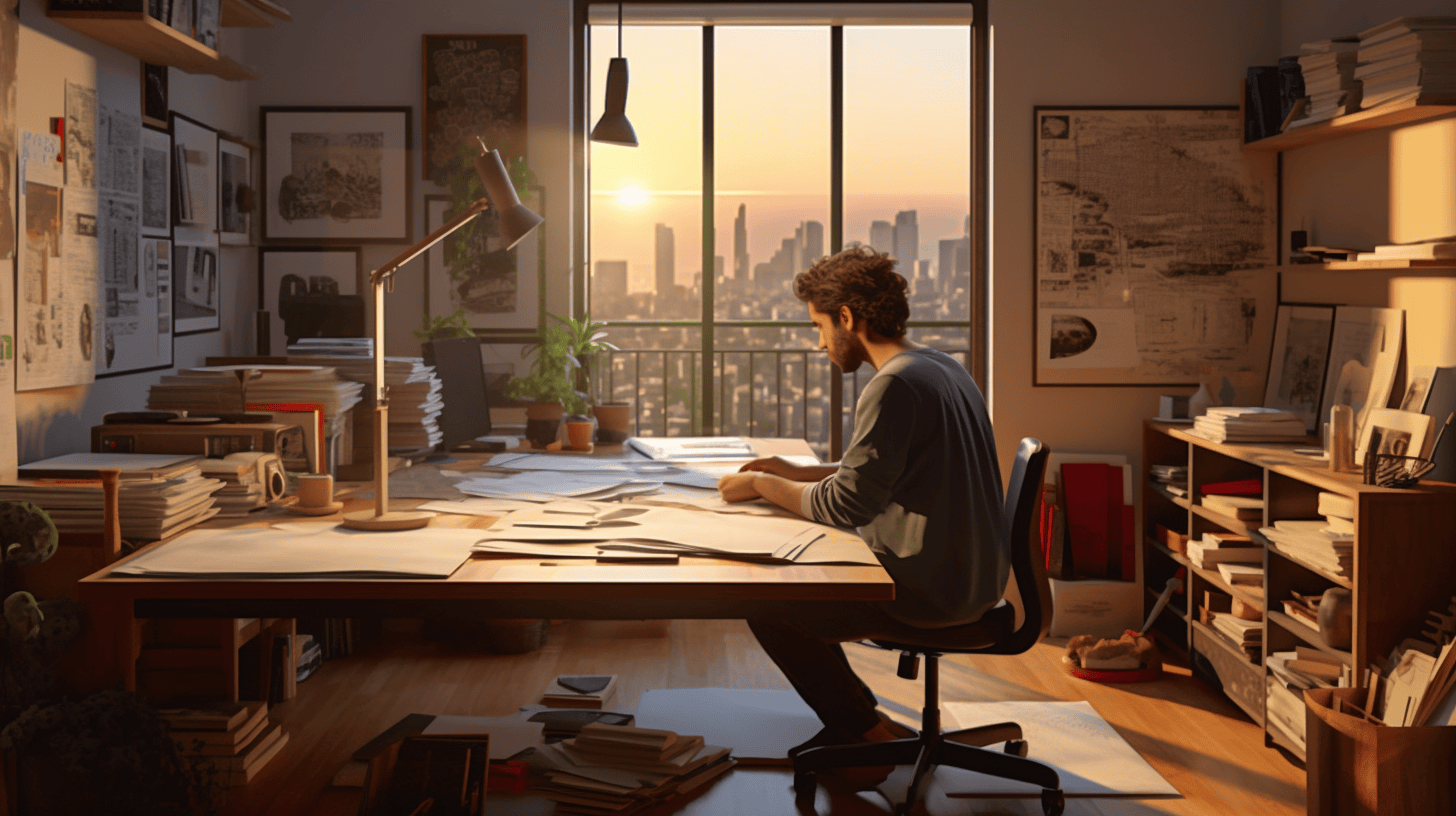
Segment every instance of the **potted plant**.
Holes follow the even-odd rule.
[[[425,341],[470,337],[474,336],[474,332],[468,324],[465,310],[461,308],[448,315],[425,316],[422,328],[412,332],[415,337]]]
[[[537,353],[528,376],[511,379],[505,391],[511,397],[532,400],[533,406],[527,406],[528,418],[527,436],[537,447],[543,447],[555,440],[563,412],[582,421],[591,421],[586,418],[589,402],[589,379],[588,360],[597,352],[617,349],[605,339],[604,324],[585,318],[579,320],[548,314],[554,322],[542,330],[539,342],[523,350],[523,354]]]

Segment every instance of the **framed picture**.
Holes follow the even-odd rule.
[[[1034,303],[1033,384],[1040,386],[1090,385],[1193,385],[1210,374],[1227,377],[1244,399],[1255,399],[1263,380],[1277,301],[1277,194],[1274,159],[1242,152],[1242,118],[1234,107],[1034,107]],[[1209,360],[1218,360],[1216,372],[1206,371]]]
[[[1263,406],[1287,410],[1297,414],[1304,420],[1307,432],[1315,433],[1321,421],[1319,411],[1335,310],[1332,306],[1285,304],[1278,307]]]
[[[1431,365],[1423,365],[1412,368],[1408,374],[1406,386],[1399,408],[1400,410],[1421,413],[1425,412],[1426,407],[1431,391],[1432,385],[1437,375],[1437,366]]]
[[[1358,438],[1356,450],[1356,463],[1363,465],[1367,456],[1372,453],[1425,458],[1429,452],[1426,445],[1432,425],[1432,417],[1421,413],[1383,408],[1372,408]]]
[[[213,331],[220,329],[220,289],[217,245],[212,243],[184,243],[179,240],[174,243],[172,272],[174,336]]]
[[[173,361],[172,243],[170,239],[142,236],[139,240],[139,280],[134,287],[103,287],[101,352],[96,355],[96,377],[100,378],[136,372],[171,368]]]
[[[172,142],[170,134],[164,129],[144,126],[141,131],[142,169],[141,208],[141,233],[148,237],[170,238],[172,225],[171,205],[172,201]]]
[[[269,348],[271,354],[284,355],[288,345],[301,336],[363,336],[363,297],[345,300],[340,296],[359,296],[364,286],[361,253],[358,248],[265,248],[259,251],[259,307],[271,314]]]
[[[1321,421],[1327,421],[1332,407],[1337,404],[1350,406],[1354,414],[1354,433],[1357,440],[1364,438],[1364,427],[1370,410],[1388,405],[1402,351],[1404,310],[1374,307],[1338,306],[1336,310],[1320,412]]]
[[[216,241],[217,221],[217,162],[218,138],[215,130],[183,115],[172,111],[171,120],[173,161],[172,165],[173,213],[174,239],[196,243],[210,243]]]
[[[464,145],[477,153],[480,139],[491,149],[497,149],[507,163],[526,155],[526,39],[524,35],[427,35],[423,35],[423,121],[422,178],[443,183]]]
[[[164,129],[168,127],[169,111],[169,66],[141,63],[141,103],[142,119],[145,124]]]
[[[252,216],[257,198],[252,176],[252,145],[220,135],[218,143],[218,232],[220,244],[245,245],[251,243]]]
[[[411,107],[265,107],[260,109],[263,150],[263,239],[271,241],[320,244],[407,243],[411,241],[411,175],[409,171],[412,116]]]
[[[541,225],[512,250],[499,247],[494,212],[488,211],[477,217],[486,225],[484,247],[470,246],[453,236],[437,244],[426,252],[425,320],[464,309],[468,325],[479,335],[501,342],[533,341],[544,322],[544,271],[545,224]],[[451,205],[450,196],[434,195],[425,197],[427,231],[432,231],[446,223]],[[526,198],[533,209],[544,206],[544,188],[532,187]]]

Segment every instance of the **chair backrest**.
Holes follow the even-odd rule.
[[[993,647],[982,650],[986,653],[1017,654],[1027,651],[1047,633],[1052,612],[1051,588],[1043,563],[1043,554],[1040,547],[1040,521],[1038,511],[1042,495],[1042,486],[1050,450],[1038,439],[1027,437],[1022,440],[1016,455],[1007,487],[1003,516],[1009,538],[1011,565],[1023,611],[1023,622],[1010,636],[999,641]]]

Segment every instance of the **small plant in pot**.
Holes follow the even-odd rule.
[[[587,320],[578,321],[551,314],[554,323],[543,328],[538,343],[523,350],[523,356],[534,350],[536,355],[528,375],[511,379],[506,386],[507,396],[532,401],[527,407],[527,437],[535,447],[546,447],[557,439],[563,413],[585,418],[588,407],[583,360],[585,356],[598,350],[615,348],[600,339],[600,324]]]

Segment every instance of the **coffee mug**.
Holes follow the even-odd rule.
[[[328,474],[300,474],[298,478],[297,496],[299,505],[307,507],[321,507],[331,505],[334,501],[333,491],[334,485],[333,475]]]

